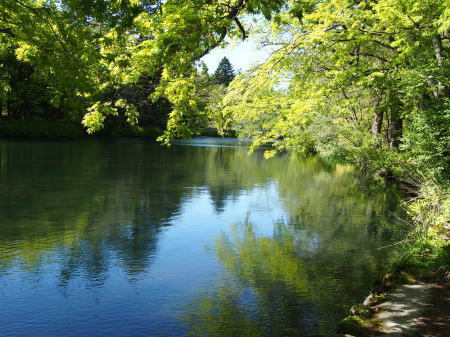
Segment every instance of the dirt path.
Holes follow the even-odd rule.
[[[415,333],[408,336],[409,337],[417,336],[426,337],[446,337],[450,336],[450,284],[449,283],[442,285],[435,285],[431,290],[431,304],[422,315],[424,316],[420,319],[419,328]]]
[[[404,285],[398,286],[389,296],[389,300],[377,306],[380,312],[374,317],[384,322],[385,328],[385,334],[382,336],[397,337],[411,337],[415,336],[432,337],[450,336],[450,299],[448,291],[450,287],[432,284],[418,283],[420,284]]]
[[[393,292],[389,294],[389,300],[377,306],[379,313],[374,317],[377,319],[383,321],[386,333],[384,336],[405,336],[419,327],[420,319],[429,305],[431,297],[431,290],[432,286],[424,283],[398,286]]]

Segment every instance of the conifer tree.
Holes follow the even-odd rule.
[[[206,76],[209,76],[209,70],[205,62],[204,61],[200,61],[199,65],[199,69],[200,73]]]
[[[223,57],[218,66],[213,76],[215,82],[228,86],[234,78],[235,77],[235,73],[233,67],[231,63],[228,59],[227,57]]]

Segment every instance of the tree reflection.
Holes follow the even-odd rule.
[[[212,293],[202,293],[188,306],[183,321],[190,334],[194,336],[232,336],[241,331],[240,336],[311,336],[332,334],[335,328],[335,324],[355,300],[355,296],[362,296],[367,290],[373,277],[382,270],[384,260],[371,241],[363,226],[358,229],[344,223],[339,231],[331,227],[316,228],[316,232],[299,228],[298,223],[276,223],[271,237],[260,235],[254,225],[247,220],[240,224],[232,226],[228,234],[222,234],[215,242],[217,257],[224,269],[221,283]],[[351,235],[357,240],[344,240],[347,235]],[[317,245],[322,246],[320,250],[314,249]],[[330,243],[328,250],[322,247]],[[328,241],[331,236],[335,242]]]
[[[51,262],[58,265],[61,285],[66,285],[75,277],[83,277],[94,284],[101,284],[107,279],[112,266],[119,266],[132,281],[148,271],[157,252],[160,234],[179,212],[184,202],[190,199],[198,186],[209,193],[213,207],[218,214],[224,211],[230,199],[235,199],[244,191],[271,183],[275,184],[281,200],[290,217],[289,231],[278,226],[274,238],[251,238],[251,227],[230,241],[242,250],[227,258],[232,261],[246,254],[250,256],[248,262],[238,260],[233,268],[242,270],[244,280],[257,282],[259,276],[276,284],[284,277],[286,287],[297,293],[306,294],[305,266],[296,261],[294,247],[302,247],[303,255],[328,269],[327,251],[347,256],[352,247],[345,247],[354,234],[369,225],[362,209],[372,218],[368,232],[375,233],[380,229],[380,220],[393,209],[385,206],[389,203],[396,206],[396,197],[379,184],[368,184],[348,166],[325,162],[317,158],[306,159],[299,156],[286,156],[266,161],[260,153],[249,156],[246,149],[203,147],[175,147],[169,150],[149,143],[136,143],[122,144],[98,141],[56,143],[48,142],[2,142],[0,146],[1,159],[0,180],[0,274],[13,267],[32,272]],[[278,269],[250,268],[248,264],[257,259],[276,265]],[[226,258],[231,252],[223,240],[222,254]],[[318,251],[317,245],[324,249],[315,255],[310,252]],[[342,268],[328,273],[341,273]],[[249,283],[251,287],[257,288],[258,284]],[[297,235],[289,234],[295,228]]]

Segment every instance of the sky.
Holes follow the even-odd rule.
[[[225,56],[229,59],[235,71],[244,71],[248,69],[253,65],[262,63],[270,56],[270,49],[258,49],[256,41],[250,38],[245,41],[240,41],[231,43],[225,48],[217,48],[215,49],[201,59],[206,63],[210,73],[214,73],[221,59]]]

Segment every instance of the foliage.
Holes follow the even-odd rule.
[[[225,70],[221,76],[223,81],[218,81],[217,75],[218,71],[222,72],[220,63],[216,71],[213,75],[209,75],[207,67],[204,62],[199,62],[199,69],[196,74],[195,83],[197,89],[198,107],[197,105],[198,110],[203,112],[209,121],[208,127],[209,126],[216,129],[218,134],[222,136],[229,134],[230,130],[230,126],[229,119],[225,116],[224,112],[223,97],[225,96],[227,89],[227,78],[231,81],[234,76],[231,63],[227,60],[226,62],[229,66],[231,72],[227,74],[228,70]]]
[[[0,18],[0,37],[2,41],[1,54],[10,47],[18,60],[32,64],[36,74],[46,81],[52,104],[56,107],[63,106],[67,118],[79,120],[87,113],[84,124],[91,133],[100,129],[104,119],[99,115],[111,112],[101,107],[108,103],[105,94],[121,87],[138,84],[144,77],[157,79],[157,86],[146,97],[153,93],[152,98],[166,97],[172,104],[166,133],[162,139],[167,141],[174,137],[184,137],[195,134],[197,124],[206,118],[198,107],[194,80],[194,71],[193,63],[215,47],[223,43],[226,36],[247,38],[247,31],[238,18],[245,15],[261,13],[268,19],[285,4],[283,0],[270,1],[264,0],[231,0],[227,2],[207,2],[171,0],[167,1],[151,0],[81,0],[46,1],[36,0],[4,0],[1,5]],[[135,106],[139,112],[138,102],[129,102],[130,111],[125,107],[123,111],[131,122],[136,122]],[[2,87],[6,89],[7,83],[2,80]],[[1,90],[3,97],[6,90]]]
[[[433,280],[445,279],[450,274],[450,246],[447,235],[449,228],[448,220],[450,217],[450,199],[447,187],[439,185],[432,181],[426,181],[421,184],[419,195],[412,201],[405,203],[406,209],[412,222],[411,229],[406,242],[398,252],[394,262],[395,269],[404,270],[414,275],[418,275],[424,277],[432,275]]]
[[[450,162],[448,159],[448,150],[450,142],[450,134],[447,129],[450,124],[450,99],[446,98],[437,104],[417,113],[411,114],[406,122],[410,126],[405,130],[405,134],[402,140],[401,148],[406,154],[410,163],[410,168],[414,175],[424,178],[432,177],[432,181],[427,184],[431,188],[432,182],[438,185],[443,184],[448,184],[448,178],[450,175]]]
[[[422,141],[420,160],[433,162],[442,157],[448,137],[442,127],[448,119],[448,109],[440,108],[448,95],[448,33],[449,19],[445,1],[391,0],[374,1],[334,0],[320,1],[276,0],[231,0],[226,3],[171,0],[166,2],[133,0],[71,1],[7,0],[2,3],[0,35],[3,43],[1,51],[13,50],[18,60],[32,64],[36,76],[46,81],[53,107],[63,106],[68,117],[80,120],[86,111],[85,124],[90,133],[100,129],[110,110],[99,108],[120,98],[128,101],[119,113],[135,124],[141,100],[164,96],[172,103],[166,132],[161,140],[193,135],[207,118],[198,98],[194,62],[223,42],[226,36],[247,38],[247,29],[239,20],[246,15],[261,14],[269,21],[263,25],[270,28],[269,42],[281,46],[267,63],[238,78],[226,98],[220,124],[228,125],[233,121],[239,134],[256,138],[255,146],[275,140],[274,150],[293,149],[304,151],[312,150],[325,154],[359,158],[358,151],[373,147],[381,151],[398,147],[403,135],[403,150],[416,149],[417,134],[426,131],[430,141],[440,143],[438,154],[430,154],[429,140]],[[138,101],[130,102],[125,97],[111,97],[110,93],[119,88],[139,84],[146,77],[157,83]],[[435,119],[433,112],[443,112]],[[230,77],[222,81],[228,85]],[[216,118],[218,109],[213,109]]]
[[[26,119],[0,118],[0,137],[14,137],[33,138],[37,137],[44,138],[57,138],[66,137],[71,138],[86,137],[86,132],[79,123],[74,123],[50,120],[30,119]],[[132,127],[129,125],[119,125],[116,123],[106,123],[105,129],[99,132],[99,135],[105,136],[122,137],[128,136],[131,137],[147,137],[151,139],[156,139],[162,133],[162,129],[150,126],[138,126]]]
[[[59,119],[64,116],[61,109],[55,108],[51,101],[52,97],[51,92],[48,88],[48,82],[36,73],[34,67],[29,63],[18,61],[15,56],[13,50],[9,48],[0,53],[0,106],[1,114],[16,118],[40,118]]]
[[[34,119],[26,120],[4,118],[0,118],[0,137],[45,137],[49,138],[68,137],[80,137],[84,135],[83,129],[78,123],[74,124],[55,121],[47,121]]]
[[[303,150],[309,150],[311,141],[316,150],[328,155],[350,153],[356,148],[380,144],[382,150],[397,147],[401,136],[401,124],[405,124],[407,133],[413,129],[416,116],[423,114],[421,104],[426,100],[429,107],[436,110],[443,101],[448,82],[448,61],[439,59],[433,39],[439,38],[444,51],[448,46],[439,32],[446,1],[411,1],[406,4],[394,0],[357,2],[346,0],[318,1],[308,12],[303,12],[301,21],[292,11],[282,12],[273,23],[273,42],[282,45],[267,63],[237,78],[225,100],[230,111],[230,118],[237,121],[238,129],[253,136],[258,140],[257,144],[281,138],[281,144],[274,145],[276,149],[289,148]],[[386,123],[380,123],[371,135],[370,131],[375,116],[382,113]],[[439,128],[449,120],[443,120],[448,113],[441,113]],[[430,77],[443,88],[439,89],[429,83]],[[255,128],[254,123],[259,118],[263,118],[259,127]],[[268,111],[270,102],[279,107]],[[442,143],[449,140],[440,132]],[[294,1],[292,7],[299,4]]]
[[[394,263],[394,267],[398,270],[406,271],[411,274],[420,276],[423,278],[428,278],[434,281],[445,281],[445,280],[450,272],[450,244],[441,239],[438,238],[434,235],[428,234],[425,236],[423,235],[418,237],[413,243],[406,246],[400,251],[398,251]]]

